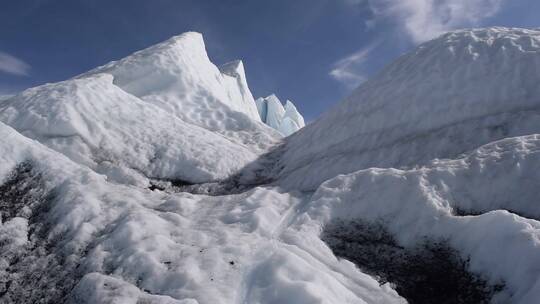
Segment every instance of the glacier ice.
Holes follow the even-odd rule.
[[[540,70],[540,31],[520,29],[490,28],[450,32],[421,45],[415,50],[401,57],[359,87],[345,100],[294,136],[287,139],[287,148],[282,160],[283,169],[280,176],[284,179],[284,184],[305,189],[313,189],[327,179],[337,175],[371,167],[399,167],[420,165],[432,159],[453,157],[492,141],[508,137],[540,132],[538,121],[540,88],[537,84],[538,74]]]
[[[355,263],[354,249],[364,245],[385,258],[406,259],[403,252],[414,252],[427,243],[438,253],[448,247],[469,279],[484,302],[535,304],[540,296],[540,209],[538,199],[540,148],[540,87],[540,30],[492,28],[454,31],[426,43],[391,64],[320,119],[302,129],[305,121],[290,100],[283,105],[275,95],[253,101],[241,60],[217,67],[209,61],[200,33],[184,34],[66,81],[31,88],[0,102],[0,303],[288,303],[408,303],[394,281],[387,282]],[[340,223],[338,235],[345,236],[337,246],[324,236],[333,223]],[[353,229],[359,222],[361,227],[379,227],[392,242],[376,233],[367,236]],[[187,187],[148,187],[154,182],[197,183]],[[425,255],[413,255],[419,269],[430,267]],[[442,300],[467,299],[469,289]],[[449,276],[441,271],[436,283],[445,284]],[[397,255],[386,256],[388,247],[398,248]],[[211,191],[229,186],[242,191]],[[189,189],[210,189],[203,195]],[[411,269],[411,275],[422,276],[418,269]],[[381,271],[395,271],[384,264]]]
[[[222,179],[232,174],[264,152],[279,140],[279,134],[260,122],[256,107],[246,82],[242,63],[238,61],[225,67],[222,72],[208,60],[201,34],[187,33],[91,71],[72,79],[54,84],[48,84],[26,90],[0,104],[0,120],[16,129],[79,162],[120,182],[129,182],[135,184],[146,184],[148,178],[181,180],[189,182],[202,182]]]
[[[285,136],[289,136],[305,126],[304,119],[295,106],[291,101],[287,100],[285,106],[283,106],[280,100],[273,94],[265,98],[259,98],[255,101],[259,115],[262,121],[271,127],[277,130]]]

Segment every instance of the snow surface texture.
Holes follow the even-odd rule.
[[[113,83],[127,92],[143,100],[159,107],[187,122],[223,135],[232,141],[260,151],[274,144],[278,135],[261,123],[250,91],[247,85],[243,64],[239,61],[227,64],[220,70],[209,60],[201,33],[188,32],[114,62],[105,65],[80,76],[85,77],[90,74],[106,73],[114,76]]]
[[[73,79],[54,84],[48,84],[27,90],[0,103],[0,120],[10,125],[31,138],[35,139],[81,163],[122,183],[145,184],[147,178],[176,179],[192,182],[210,181],[225,178],[256,158],[261,153],[280,139],[277,133],[260,122],[256,107],[246,82],[242,62],[236,62],[226,66],[223,74],[208,60],[200,34],[187,33]]]
[[[432,159],[453,157],[492,141],[507,137],[540,132],[540,87],[538,81],[540,70],[540,31],[519,29],[492,28],[452,32],[421,45],[414,51],[401,57],[357,89],[340,104],[304,129],[288,139],[286,151],[281,164],[286,167],[281,173],[284,185],[293,188],[314,189],[322,182],[336,175],[371,167],[397,167],[421,165]]]
[[[11,185],[21,188],[35,180],[34,191],[40,194],[23,211],[11,217],[5,217],[6,211],[2,209],[0,275],[1,299],[3,303],[99,303],[332,303],[374,303],[405,303],[387,286],[381,286],[373,279],[335,259],[328,250],[324,256],[313,257],[306,251],[280,240],[282,232],[295,217],[297,208],[303,205],[306,197],[299,193],[282,193],[276,188],[257,188],[244,194],[221,197],[195,196],[188,193],[173,194],[108,183],[105,178],[28,138],[0,123],[0,136],[11,144],[0,146],[0,178],[4,183],[18,177]],[[30,168],[17,175],[17,165],[25,162]],[[314,246],[324,246],[321,240]],[[310,251],[318,252],[316,247]]]
[[[285,136],[289,136],[305,126],[304,118],[298,111],[295,106],[291,101],[287,100],[285,106],[282,105],[280,100],[273,94],[265,98],[259,98],[255,101],[259,115],[262,121],[271,127],[277,130]]]
[[[361,244],[362,235],[354,231],[354,223],[383,229],[395,243],[391,245],[405,253],[427,242],[446,244],[454,250],[468,276],[490,285],[482,303],[536,304],[540,296],[540,209],[538,201],[540,151],[538,81],[540,74],[540,31],[496,28],[449,33],[428,43],[393,64],[321,119],[280,142],[278,134],[253,117],[253,108],[241,108],[250,100],[241,62],[232,62],[218,69],[209,63],[199,34],[188,33],[70,80],[29,89],[0,103],[0,277],[0,303],[255,303],[407,303],[391,285],[338,255],[332,240],[325,236],[336,222],[343,231],[339,246]],[[203,182],[235,177],[238,170],[253,183],[240,192],[209,196],[149,187],[149,178]],[[285,116],[299,122],[301,117],[278,101],[257,109],[275,124]],[[374,236],[369,245],[380,255],[385,254],[386,243]],[[218,188],[223,185],[216,181],[181,189]],[[418,259],[413,266],[429,267],[428,261]],[[256,181],[276,182],[255,187]],[[208,114],[195,115],[207,107]],[[447,276],[441,271],[439,283]]]

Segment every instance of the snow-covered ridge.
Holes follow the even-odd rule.
[[[279,134],[261,122],[240,61],[227,65],[221,72],[208,58],[201,35],[197,33],[186,33],[66,81],[31,88],[0,103],[0,120],[78,162],[108,176],[117,182],[143,185],[148,183],[148,178],[180,180],[191,182],[203,182],[223,179],[233,174],[277,142],[280,138]]]
[[[293,103],[289,100],[286,101],[285,106],[283,106],[280,100],[273,94],[264,98],[259,98],[255,101],[259,115],[262,121],[271,127],[277,130],[285,136],[289,136],[305,126],[304,118],[299,112]]]
[[[229,109],[246,114],[250,119],[258,120],[256,109],[251,93],[247,87],[247,82],[242,62],[238,61],[223,68],[223,72],[211,62],[207,55],[203,38],[201,34],[193,32],[188,32],[135,53],[125,58],[107,64],[82,75],[83,77],[89,74],[106,73],[113,75],[115,85],[142,99],[155,103],[167,108],[191,123],[206,125],[203,117],[187,115],[186,110],[194,111],[212,107],[216,110],[225,111]],[[232,77],[237,78],[237,82],[229,78]]]
[[[538,81],[540,70],[540,31],[534,30],[497,28],[453,31],[421,45],[414,51],[401,57],[384,69],[379,74],[362,85],[340,104],[300,132],[287,139],[287,148],[283,159],[285,184],[302,183],[302,187],[312,189],[325,180],[336,175],[370,167],[395,167],[419,165],[434,158],[452,157],[492,141],[506,137],[534,133],[540,131],[538,120],[540,104],[540,87]]]

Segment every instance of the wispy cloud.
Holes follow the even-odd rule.
[[[356,6],[362,6],[366,4],[373,14],[373,19],[366,21],[366,26],[373,30],[377,30],[377,25],[384,23],[393,25],[392,29],[399,34],[405,34],[406,38],[416,44],[436,37],[445,32],[459,28],[481,25],[484,20],[497,14],[506,0],[340,0],[347,5]],[[336,62],[329,73],[335,79],[343,83],[349,89],[353,88],[367,80],[366,66],[370,55],[379,43],[374,43]]]
[[[346,86],[349,90],[357,86],[367,80],[367,77],[365,69],[365,64],[371,52],[377,47],[379,43],[375,42],[364,48],[337,61],[333,65],[329,75]]]
[[[484,20],[495,15],[500,10],[502,5],[505,0],[370,0],[370,7],[376,19],[382,18],[394,21],[397,25],[398,29],[403,29],[416,44],[433,38],[447,31],[462,27],[477,26]]]
[[[27,76],[30,69],[30,65],[23,61],[9,54],[0,51],[0,72],[21,76]]]

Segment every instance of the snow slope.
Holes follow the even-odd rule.
[[[184,121],[221,134],[233,141],[256,150],[264,149],[275,143],[277,135],[260,122],[246,78],[242,63],[238,61],[224,66],[221,71],[209,60],[201,33],[188,32],[133,54],[120,60],[112,62],[79,76],[84,77],[92,74],[105,73],[113,75],[113,83],[132,95],[157,106],[178,117]]]
[[[426,240],[446,240],[461,253],[464,259],[470,258],[470,270],[487,276],[492,284],[504,281],[506,288],[493,299],[494,303],[536,303],[540,295],[540,210],[538,204],[538,186],[540,182],[540,175],[535,168],[540,160],[540,134],[500,140],[482,147],[455,160],[437,160],[422,168],[406,170],[373,168],[359,171],[348,175],[341,175],[322,184],[314,195],[306,215],[295,225],[306,234],[290,236],[309,244],[312,240],[308,238],[314,232],[321,231],[325,225],[336,219],[347,221],[360,220],[370,223],[381,223],[394,235],[401,246],[413,247]]]
[[[238,61],[223,68],[223,73],[208,60],[201,35],[196,33],[187,33],[72,79],[54,84],[49,84],[30,89],[0,103],[0,120],[35,139],[81,163],[122,183],[147,184],[147,178],[180,180],[190,182],[200,182],[224,179],[253,160],[280,139],[279,134],[260,122],[254,101],[248,88],[242,63]]]
[[[283,184],[293,188],[314,189],[322,182],[336,175],[371,167],[397,167],[421,165],[432,159],[453,157],[482,145],[502,138],[539,132],[540,88],[537,83],[540,72],[540,30],[490,28],[451,32],[421,45],[414,51],[401,57],[357,89],[345,100],[312,124],[287,139],[287,148],[281,164],[285,167],[281,174]]]
[[[108,74],[96,74],[91,76],[29,89],[3,103],[0,108],[0,120],[23,132],[27,136],[63,153],[72,159],[107,175],[120,182],[144,183],[144,177],[157,178],[179,179],[192,182],[199,182],[224,178],[256,158],[256,154],[244,146],[233,143],[225,137],[192,124],[188,124],[177,117],[154,105],[144,102],[114,85],[112,76]]]
[[[283,106],[280,100],[273,94],[265,98],[259,98],[255,101],[259,115],[262,121],[271,127],[277,130],[285,136],[289,136],[300,129],[305,126],[304,118],[299,112],[291,101],[287,100],[285,106]]]

